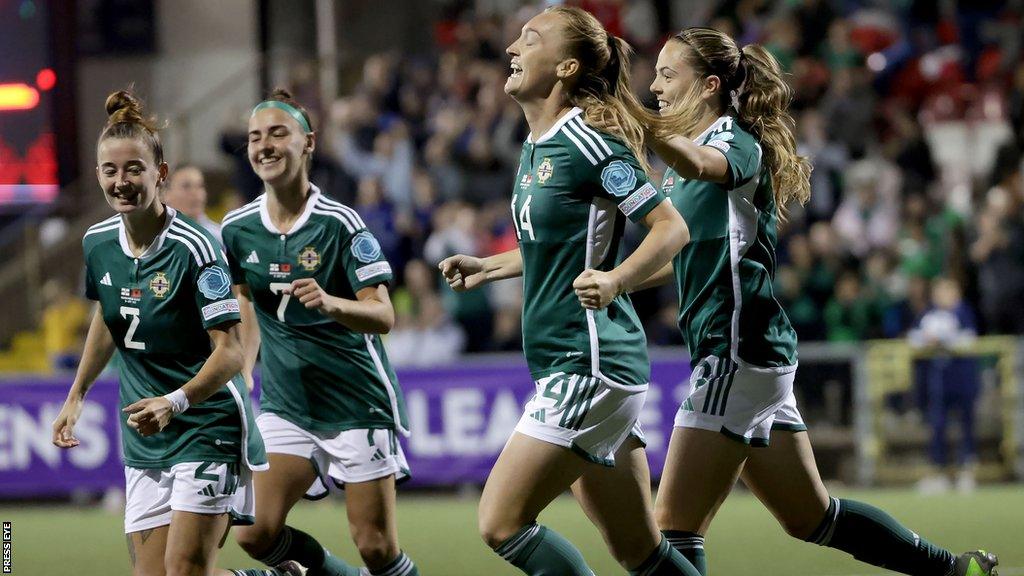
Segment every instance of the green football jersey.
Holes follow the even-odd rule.
[[[596,311],[583,309],[571,284],[584,269],[611,270],[620,262],[619,248],[625,222],[618,212],[637,222],[666,198],[648,179],[630,150],[618,139],[585,125],[579,107],[565,114],[543,137],[524,143],[512,199],[511,206],[523,262],[523,346],[532,377],[537,380],[558,372],[592,375],[614,386],[646,386],[650,376],[645,334],[627,294],[616,297],[607,308]]]
[[[275,414],[307,430],[334,431],[363,428],[387,428],[409,433],[403,397],[379,335],[356,332],[317,311],[306,309],[304,305],[281,291],[296,279],[313,277],[328,294],[352,300],[361,288],[389,282],[393,274],[378,242],[354,210],[325,196],[313,185],[303,212],[287,234],[280,233],[272,223],[266,208],[266,194],[226,215],[221,228],[234,283],[248,284],[261,332],[262,399],[261,409]]]
[[[239,304],[233,295],[224,255],[211,235],[196,223],[167,206],[165,226],[148,249],[139,257],[132,256],[121,216],[114,216],[90,227],[83,238],[87,297],[100,303],[103,319],[120,353],[120,403],[122,407],[144,398],[161,396],[176,390],[197,375],[213,350],[207,330],[218,325],[239,321]],[[267,467],[263,443],[254,421],[248,391],[240,375],[236,375],[213,395],[171,419],[165,430],[146,438],[127,426],[127,414],[121,420],[123,453],[126,465],[137,468],[166,468],[181,462],[241,462],[256,470]]]
[[[689,225],[691,240],[673,260],[680,304],[679,325],[694,364],[710,354],[765,367],[793,366],[796,362],[796,334],[788,318],[773,293],[778,222],[770,172],[763,166],[761,145],[731,117],[724,115],[696,139],[699,144],[715,148],[723,153],[728,163],[728,184],[682,178],[671,169],[666,173],[663,188]]]

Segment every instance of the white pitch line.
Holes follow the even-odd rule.
[[[1000,576],[1024,576],[1024,566],[998,566],[996,569]],[[878,572],[873,574],[823,574],[820,576],[878,576]]]

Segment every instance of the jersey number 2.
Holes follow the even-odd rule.
[[[277,317],[280,322],[285,322],[285,310],[292,295],[283,293],[283,290],[290,287],[291,283],[276,282],[278,283],[270,283],[269,286],[270,291],[274,294],[281,294],[281,301],[277,309]]]
[[[131,317],[130,324],[124,338],[125,347],[129,349],[140,350],[145,350],[145,343],[133,340],[134,337],[140,323],[140,309],[132,307],[121,306],[120,311],[121,316],[126,319]]]
[[[512,208],[513,219],[516,225],[516,230],[517,238],[522,240],[524,233],[528,234],[530,240],[535,240],[534,231],[532,225],[532,221],[530,213],[530,204],[532,199],[532,195],[527,195],[522,206],[519,210],[517,215],[516,210],[516,206],[518,194],[514,194],[512,198],[511,208]]]

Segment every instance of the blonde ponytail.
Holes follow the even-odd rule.
[[[578,80],[570,95],[570,103],[584,109],[584,119],[588,125],[618,137],[623,140],[645,172],[651,171],[647,156],[646,133],[644,127],[652,121],[653,117],[640,102],[631,88],[629,69],[632,50],[627,42],[606,32],[593,15],[579,8],[562,6],[555,6],[545,10],[561,15],[565,24],[565,42],[570,55],[579,60],[581,68]]]
[[[793,94],[792,90],[783,78],[780,63],[762,46],[754,44],[743,47],[743,60],[746,71],[746,78],[738,97],[739,107],[737,111],[739,123],[750,131],[760,142],[764,155],[764,163],[770,171],[775,199],[780,215],[784,215],[789,202],[795,201],[802,205],[810,199],[810,176],[812,168],[807,158],[797,154],[794,133],[795,123],[788,110]]]

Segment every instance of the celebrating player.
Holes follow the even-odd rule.
[[[409,433],[403,398],[380,338],[393,327],[394,313],[386,285],[393,275],[377,241],[354,210],[324,196],[308,179],[308,166],[316,141],[307,112],[284,90],[276,90],[270,99],[256,105],[249,120],[248,153],[252,168],[265,184],[265,194],[225,216],[222,232],[234,281],[239,286],[246,357],[244,375],[250,377],[262,339],[262,412],[256,421],[267,444],[271,468],[256,475],[257,513],[255,525],[237,533],[238,542],[252,557],[272,566],[299,564],[309,570],[307,575],[355,576],[359,570],[330,555],[312,536],[285,524],[288,512],[308,490],[310,497],[325,495],[331,481],[346,490],[346,507],[352,538],[372,575],[403,576],[418,574],[415,565],[399,548],[395,518],[395,482],[410,474],[396,433]]]
[[[739,476],[793,537],[846,551],[864,562],[913,575],[995,575],[996,556],[973,551],[957,557],[921,538],[881,510],[860,502],[830,497],[819,476],[806,430],[794,400],[793,382],[797,366],[796,333],[772,292],[778,221],[788,201],[806,202],[810,193],[808,162],[796,154],[788,106],[792,96],[776,60],[761,46],[749,45],[740,50],[729,36],[710,28],[690,28],[670,39],[660,52],[651,89],[658,99],[663,122],[652,146],[670,167],[662,186],[691,227],[691,243],[642,287],[677,281],[680,305],[679,324],[692,359],[691,393],[678,410],[656,506],[657,521],[671,542],[705,574],[704,533]]]
[[[135,575],[188,575],[209,573],[230,523],[253,522],[252,470],[267,469],[262,441],[255,429],[247,392],[239,373],[244,362],[239,333],[239,308],[218,243],[202,227],[159,201],[158,190],[168,171],[154,122],[145,118],[140,103],[127,91],[112,93],[105,103],[109,118],[99,138],[97,176],[106,200],[118,214],[89,228],[83,239],[86,267],[86,294],[100,303],[91,322],[80,366],[63,408],[53,425],[53,444],[65,449],[79,445],[73,433],[88,391],[117,348],[120,352],[120,400],[125,416],[121,423],[126,482],[125,532]]]
[[[531,19],[507,51],[513,59],[505,90],[521,105],[532,133],[523,146],[511,202],[519,249],[486,258],[456,255],[439,263],[450,286],[460,292],[495,280],[523,275],[524,288],[523,327],[525,355],[537,390],[488,477],[479,506],[479,527],[484,540],[503,558],[527,574],[592,575],[579,551],[559,534],[536,523],[538,513],[569,486],[590,519],[598,526],[613,556],[633,574],[696,574],[694,568],[659,534],[651,512],[648,467],[637,420],[646,395],[650,369],[643,331],[625,291],[666,263],[687,240],[686,224],[645,175],[643,128],[633,115],[643,113],[628,84],[628,44],[607,33],[593,16],[576,8],[554,7]],[[617,212],[651,229],[637,250],[620,264],[619,245],[625,221]]]

